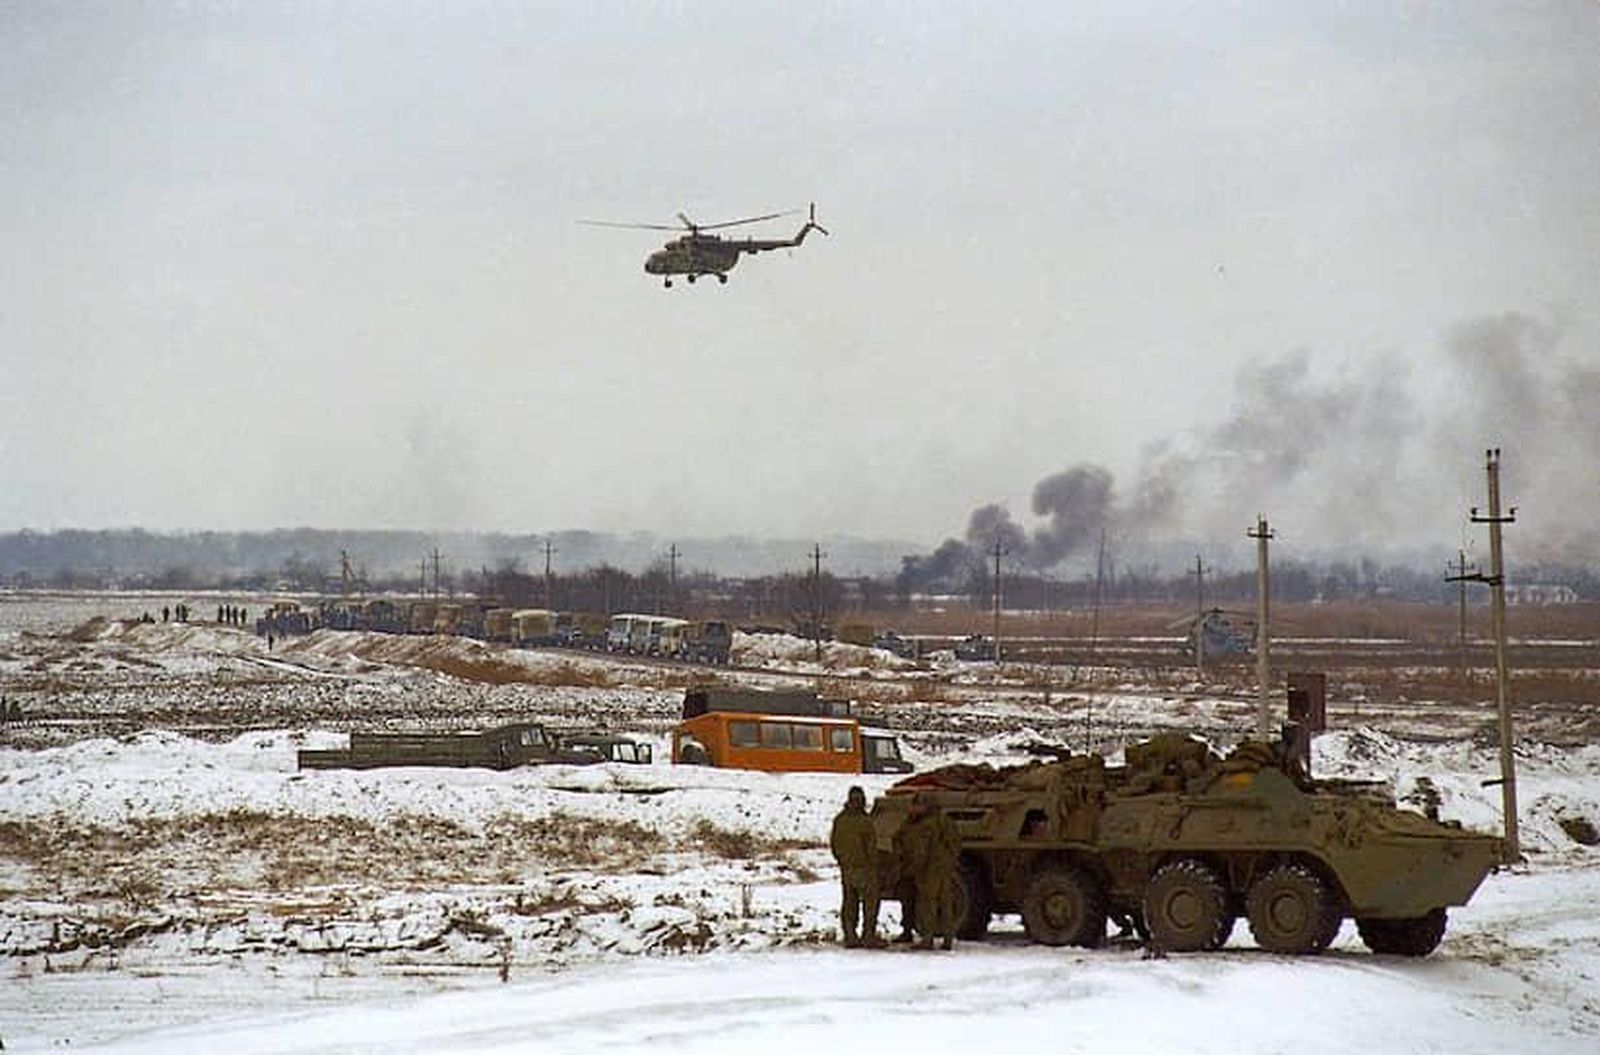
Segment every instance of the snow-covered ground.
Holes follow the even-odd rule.
[[[0,692],[25,702],[27,719],[0,739],[0,1029],[6,1051],[61,1050],[295,1052],[884,1049],[965,1050],[984,1044],[1049,1044],[1053,1050],[1370,1051],[1600,1051],[1600,868],[1571,832],[1600,821],[1600,746],[1518,745],[1525,866],[1490,877],[1470,905],[1454,911],[1444,945],[1423,962],[1370,955],[1348,924],[1328,955],[1300,960],[1261,953],[1241,926],[1223,953],[1146,961],[1132,944],[1085,952],[1028,946],[1015,919],[998,920],[992,939],[947,953],[848,952],[833,945],[836,878],[824,837],[849,783],[880,792],[890,778],[767,774],[671,767],[665,739],[689,673],[600,657],[491,648],[475,643],[323,632],[276,648],[228,627],[60,622],[0,630]],[[815,661],[808,642],[745,641],[764,673],[733,676],[766,684],[855,683],[868,717],[899,732],[918,768],[954,761],[1018,762],[1031,741],[1088,742],[1114,755],[1123,740],[1157,728],[1194,728],[1224,747],[1248,730],[1252,703],[1194,687],[1178,696],[1130,682],[1114,691],[1049,691],[1036,672],[906,669],[857,649]],[[657,765],[476,770],[297,771],[296,749],[337,744],[349,728],[483,726],[515,718],[632,731],[657,745]],[[1384,778],[1403,799],[1431,782],[1446,816],[1491,829],[1499,818],[1494,747],[1475,738],[1480,718],[1439,707],[1426,742],[1370,727],[1344,728],[1317,741],[1318,775]]]

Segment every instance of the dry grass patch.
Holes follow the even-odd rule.
[[[0,821],[0,857],[31,870],[36,891],[52,890],[132,904],[152,904],[165,897],[212,888],[259,888],[281,893],[351,883],[417,887],[459,883],[498,883],[512,881],[531,872],[560,868],[632,869],[668,848],[663,836],[634,822],[555,815],[533,819],[502,817],[478,830],[426,815],[403,815],[379,822],[347,817],[314,818],[235,810],[180,819],[144,819],[117,827],[77,824],[60,817],[31,822]]]
[[[813,844],[798,840],[768,838],[749,831],[723,828],[705,819],[700,819],[689,834],[688,848],[730,860],[749,860],[780,856],[791,851],[810,848]]]

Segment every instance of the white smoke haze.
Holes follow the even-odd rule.
[[[1034,488],[1031,529],[998,503],[974,510],[963,538],[974,553],[991,553],[996,541],[1019,566],[1045,571],[1095,548],[1102,527],[1129,553],[1178,538],[1230,550],[1260,512],[1304,552],[1389,555],[1432,548],[1447,554],[1461,542],[1470,506],[1486,507],[1485,450],[1501,449],[1503,502],[1520,507],[1514,545],[1533,559],[1580,561],[1594,558],[1600,539],[1600,366],[1567,348],[1561,326],[1516,311],[1464,320],[1448,329],[1436,351],[1407,360],[1390,352],[1332,379],[1317,376],[1313,351],[1302,348],[1240,368],[1227,416],[1186,436],[1151,444],[1131,485],[1120,489],[1108,469],[1083,463],[1043,478]],[[1447,398],[1428,402],[1415,392],[1419,374]]]

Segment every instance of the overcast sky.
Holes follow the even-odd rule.
[[[1584,546],[1600,521],[1600,11],[1593,3],[972,4],[47,4],[0,1],[0,367],[0,527],[386,527],[887,536],[929,543],[964,532],[973,508],[1000,502],[1028,529],[1035,482],[1072,467],[1103,466],[1124,531],[1235,539],[1263,511],[1293,540],[1457,547],[1467,504],[1483,504],[1483,448],[1504,447],[1507,499],[1523,506],[1524,540]],[[680,210],[705,223],[812,202],[833,237],[740,262],[728,283],[665,288],[641,269],[662,234],[579,226],[577,219],[667,222]],[[752,231],[787,237],[798,218]]]

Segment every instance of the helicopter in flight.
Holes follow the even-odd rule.
[[[794,210],[711,224],[696,224],[681,212],[677,214],[680,225],[578,221],[594,226],[686,232],[664,244],[663,248],[650,254],[644,265],[645,273],[664,276],[664,287],[671,288],[673,275],[684,275],[692,285],[701,275],[715,275],[720,283],[727,283],[729,271],[738,263],[740,255],[800,246],[811,231],[829,234],[815,219],[815,204],[811,203],[807,221],[791,239],[728,239],[706,232],[741,225],[762,222],[794,214]]]

